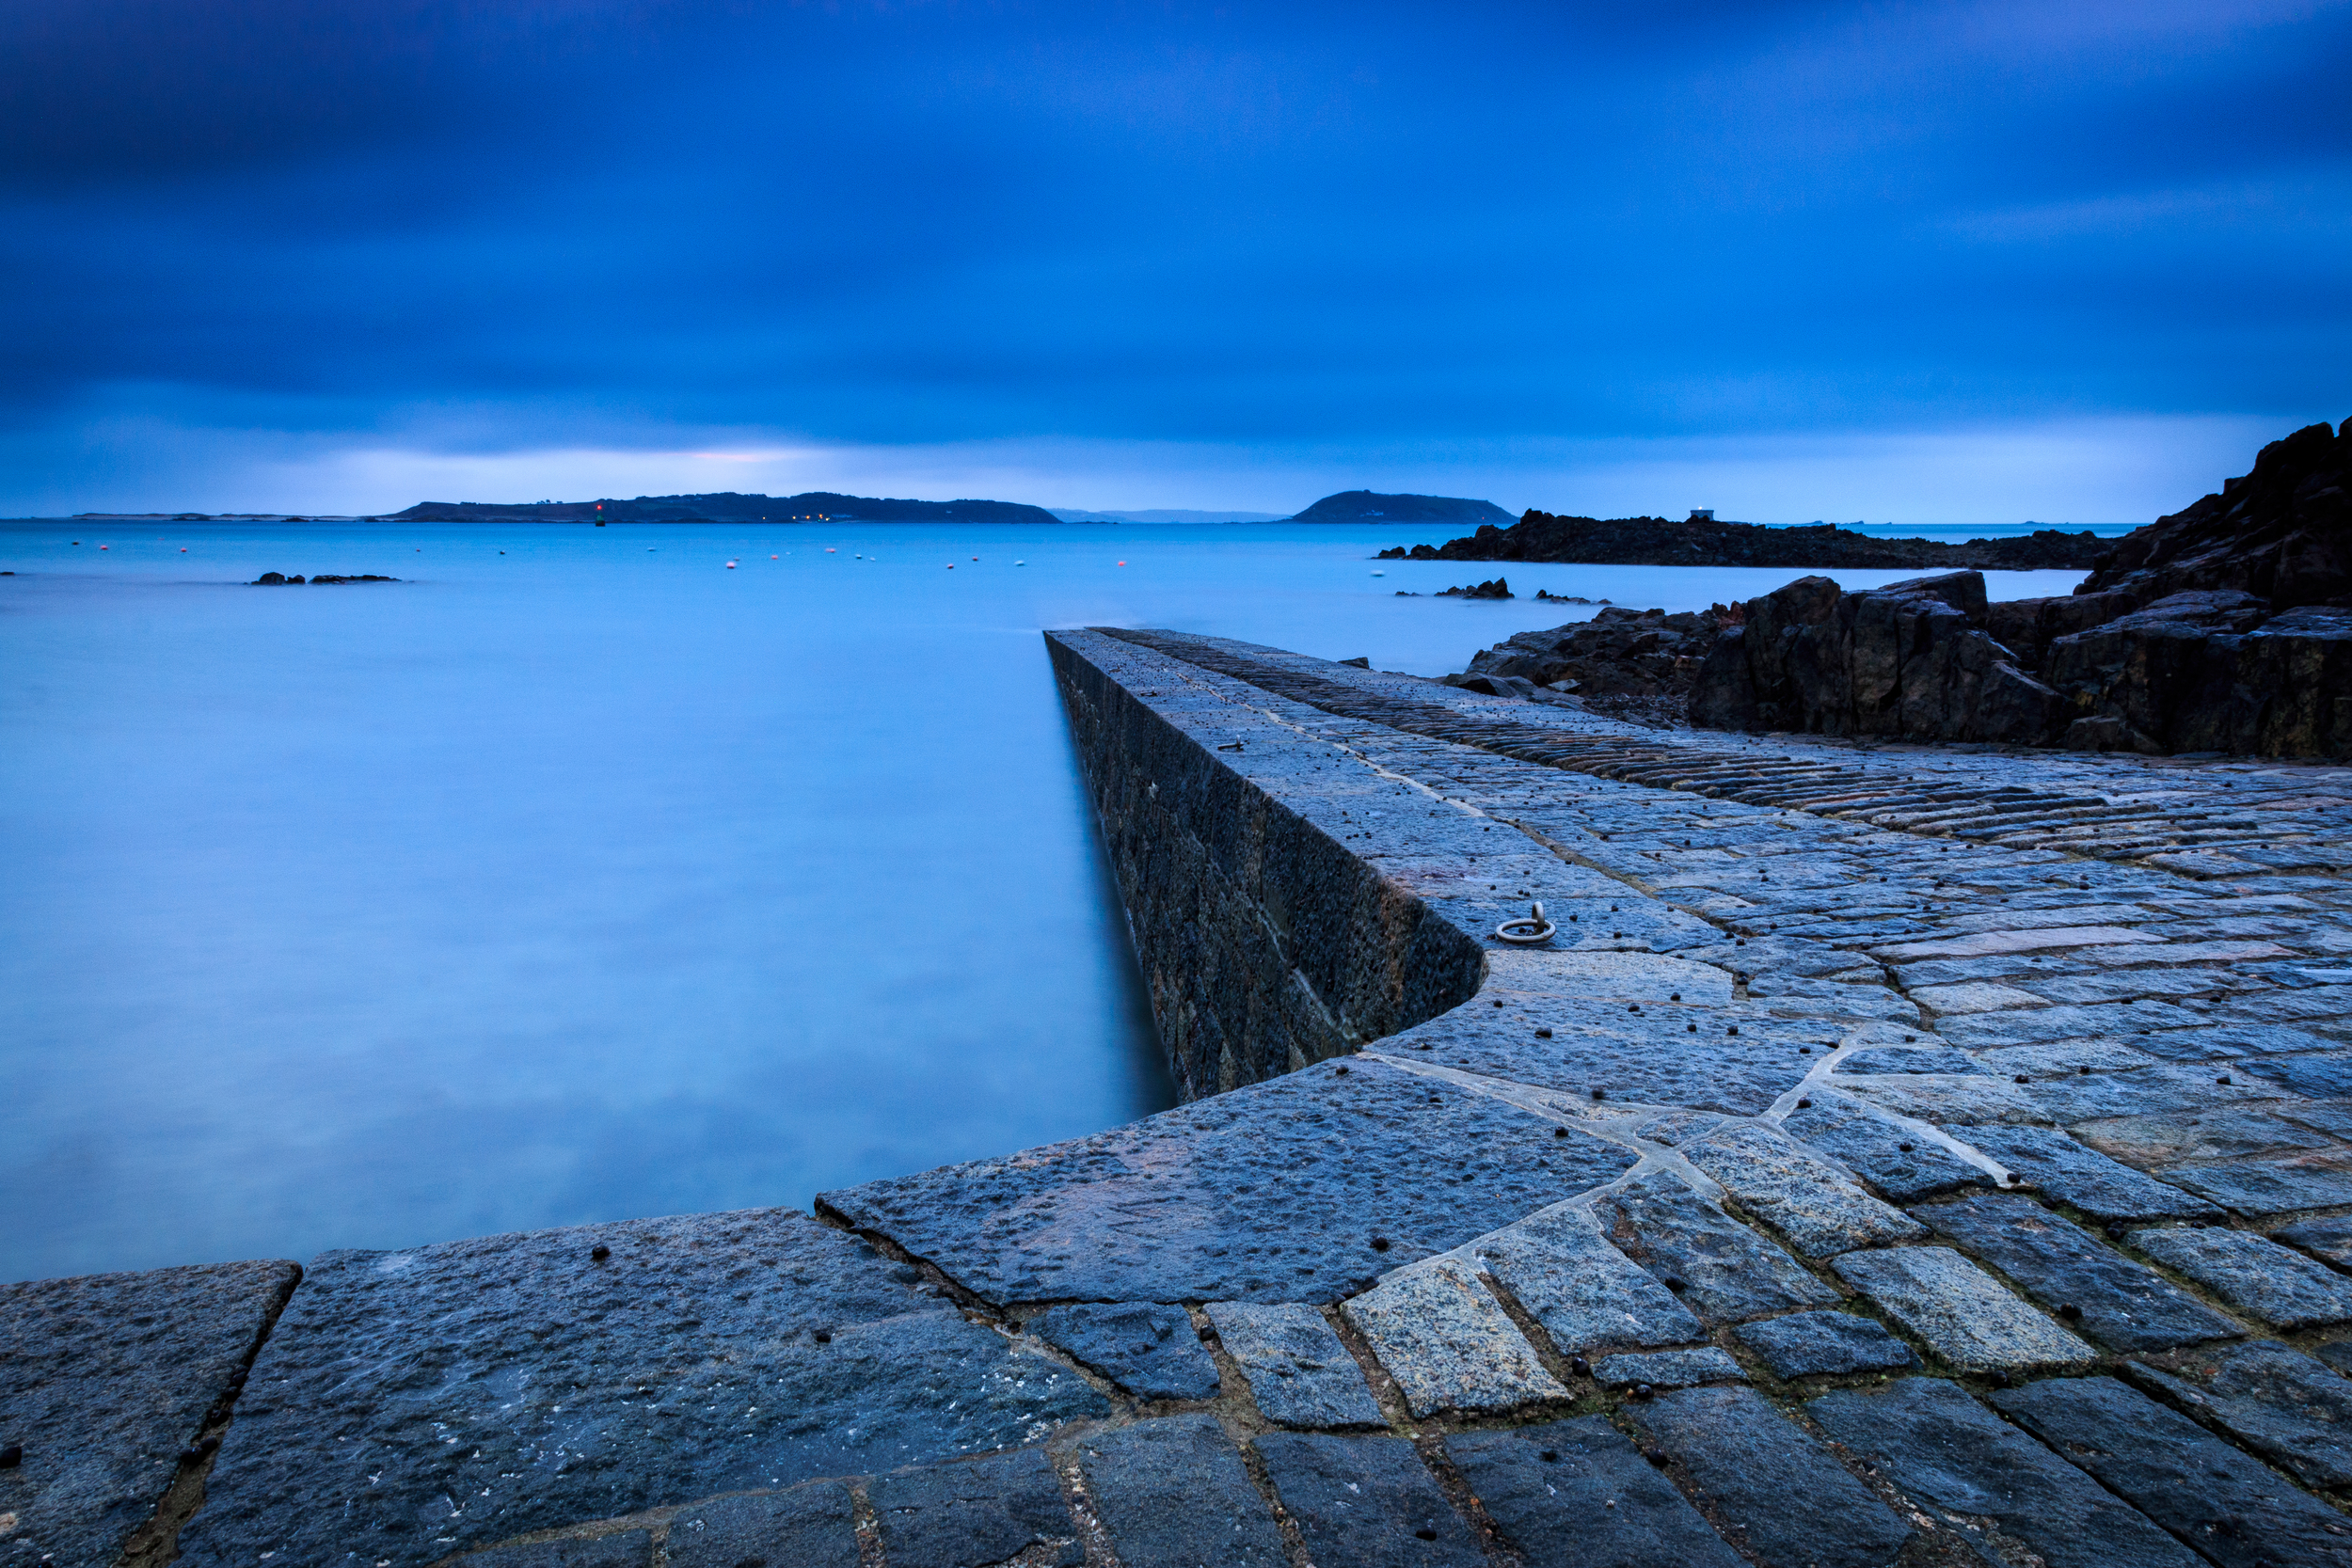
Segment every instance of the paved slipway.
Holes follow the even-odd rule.
[[[1251,646],[1163,632],[1065,632],[1050,647],[1185,1105],[1089,1138],[825,1195],[815,1217],[782,1210],[660,1219],[422,1247],[0,1287],[0,1568],[161,1563],[511,1568],[1382,1565],[2352,1565],[2352,769],[2210,759],[2078,758],[1655,732]],[[1549,947],[1507,948],[1490,933],[1539,899],[1559,928]]]

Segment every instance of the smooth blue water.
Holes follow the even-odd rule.
[[[75,523],[0,524],[0,1078],[8,1088],[0,1148],[0,1278],[423,1242],[517,1227],[809,1199],[816,1190],[1091,1132],[1165,1105],[1168,1093],[1039,635],[1041,627],[1104,623],[1180,626],[1436,673],[1509,632],[1568,619],[1558,607],[1407,598],[1497,568],[1370,562],[1378,546],[1445,539],[1450,529],[1146,526],[712,528]],[[1510,566],[1513,586],[1684,609],[1769,589],[1793,573]],[[264,570],[395,574],[401,584],[258,590],[241,584]],[[2006,574],[1995,594],[2064,592],[2074,574]]]

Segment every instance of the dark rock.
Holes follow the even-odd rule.
[[[1446,677],[1446,683],[1460,689],[1486,695],[1515,697],[1532,701],[1536,695],[1536,687],[1533,682],[1518,676],[1474,673]]]
[[[391,577],[369,574],[356,575],[313,575],[310,579],[310,584],[343,584],[366,582],[389,582],[401,580]]]
[[[823,1481],[778,1492],[723,1497],[689,1507],[674,1517],[667,1537],[665,1559],[669,1568],[741,1568],[755,1561],[779,1568],[854,1568],[859,1560],[853,1503],[849,1487],[837,1481]]]
[[[2150,1521],[2034,1440],[1984,1410],[1951,1382],[1908,1377],[1876,1393],[1837,1390],[1806,1404],[1806,1414],[1853,1457],[1876,1468],[1915,1499],[1938,1513],[1981,1522],[2035,1554],[2049,1568],[2198,1568],[2200,1559]]]
[[[2352,1531],[2342,1515],[2259,1462],[2208,1433],[2187,1418],[2156,1403],[2108,1377],[2044,1382],[1990,1395],[1992,1402],[2104,1485],[2184,1539],[2193,1542],[2221,1568],[2352,1564]]]
[[[1108,1402],[1074,1374],[1013,1345],[916,1288],[920,1275],[797,1212],[772,1209],[509,1235],[390,1253],[332,1252],[318,1259],[258,1360],[207,1483],[207,1503],[180,1535],[185,1563],[248,1566],[265,1550],[300,1561],[430,1562],[477,1544],[729,1491],[893,1466],[1024,1443],[1067,1420],[1108,1414]],[[580,1261],[599,1243],[613,1256],[593,1268]]]
[[[1268,1433],[1253,1443],[1285,1511],[1297,1525],[1310,1561],[1377,1568],[1479,1568],[1486,1561],[1475,1539],[1429,1474],[1409,1440],[1389,1436],[1342,1437],[1317,1434]]]
[[[1042,1547],[1021,1560],[1037,1568],[1077,1568],[1085,1557],[1054,1469],[1041,1450],[1025,1449],[963,1464],[943,1465],[900,1472],[871,1481],[867,1490],[890,1568],[988,1568]]]
[[[251,585],[284,585],[290,579],[283,574],[275,571],[262,573]],[[299,582],[301,578],[297,578],[292,580]]]
[[[149,1521],[208,1423],[225,1416],[258,1344],[301,1272],[293,1263],[259,1260],[0,1285],[0,1439],[19,1453],[15,1465],[0,1465],[0,1510],[16,1523],[0,1541],[0,1563],[69,1568],[112,1568],[134,1533]]]
[[[1432,1095],[1425,1079],[1361,1058],[1354,1064],[1323,1064],[1079,1140],[820,1196],[819,1201],[859,1228],[887,1234],[985,1298],[1001,1303],[1082,1299],[1334,1301],[1357,1292],[1368,1277],[1461,1244],[1546,1205],[1612,1180],[1632,1163],[1630,1154],[1580,1133],[1558,1139],[1554,1123],[1488,1098]],[[1478,1148],[1480,1160],[1465,1172],[1456,1150]],[[1377,1163],[1346,1155],[1368,1147],[1385,1151]],[[1373,1252],[1371,1238],[1388,1239],[1390,1250]]]
[[[1681,1493],[1601,1416],[1502,1431],[1456,1433],[1444,1438],[1445,1450],[1486,1512],[1531,1568],[1741,1568],[1741,1558],[1723,1542]]]
[[[464,1568],[644,1568],[651,1560],[651,1534],[644,1528],[588,1537],[563,1539],[490,1548],[463,1557]],[[840,1568],[850,1568],[855,1561],[853,1547],[848,1560],[834,1559]],[[823,1562],[822,1558],[810,1558],[812,1568]],[[728,1568],[734,1568],[736,1560],[730,1560]]]
[[[1664,1450],[1700,1497],[1724,1536],[1759,1563],[1808,1564],[1808,1568],[1879,1568],[1895,1562],[1914,1532],[1813,1439],[1751,1389],[1741,1387],[1688,1388],[1628,1407],[1631,1419]]]
[[[2112,545],[2087,531],[2072,534],[2046,529],[2026,536],[1952,544],[1918,539],[1885,539],[1821,524],[1805,527],[1769,527],[1695,515],[1681,521],[1651,516],[1609,519],[1559,515],[1530,510],[1514,526],[1483,525],[1470,536],[1384,554],[1386,558],[1462,561],[1512,561],[1615,564],[1875,569],[2086,569]]]
[[[2122,1369],[2126,1377],[2219,1426],[2274,1463],[2314,1487],[2352,1484],[2352,1383],[2324,1364],[2275,1341],[2252,1340],[2241,1344],[2205,1347],[2145,1363],[2126,1362]]]
[[[1088,1492],[1123,1568],[1199,1568],[1207,1562],[1229,1568],[1282,1568],[1287,1560],[1279,1532],[1239,1454],[1211,1416],[1196,1415],[1154,1419],[1083,1441],[1076,1449]]]
[[[1843,1312],[1803,1312],[1739,1325],[1733,1333],[1762,1359],[1775,1376],[1784,1378],[1909,1369],[1917,1363],[1911,1349],[1873,1320]]]
[[[1466,587],[1457,586],[1439,591],[1436,596],[1454,596],[1473,599],[1501,600],[1515,597],[1504,578],[1499,578]]]
[[[1200,1341],[1185,1309],[1180,1306],[1135,1302],[1107,1305],[1083,1303],[1055,1307],[1026,1323],[1026,1331],[1061,1350],[1142,1400],[1203,1400],[1215,1397],[1219,1377],[1213,1358]]]
[[[1466,675],[1452,677],[1450,683],[1476,689],[1472,683],[1481,677],[1518,677],[1542,688],[1567,682],[1580,698],[1680,697],[1688,693],[1723,622],[1718,611],[1675,613],[1612,607],[1603,609],[1589,620],[1543,630],[1519,633],[1472,657]]]
[[[1919,1208],[1916,1216],[2002,1273],[2047,1308],[2078,1308],[2067,1321],[2073,1328],[2112,1350],[2122,1351],[2164,1350],[2193,1341],[2241,1338],[2244,1330],[2149,1269],[2122,1257],[2066,1220],[2022,1196],[1982,1193],[1947,1204]]]

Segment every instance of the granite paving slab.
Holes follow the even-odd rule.
[[[789,1210],[763,1210],[493,1237],[395,1252],[331,1252],[316,1261],[261,1354],[208,1481],[206,1504],[180,1535],[183,1561],[249,1568],[266,1551],[297,1562],[427,1563],[479,1543],[715,1494],[921,1462],[1033,1441],[1067,1420],[1108,1414],[1108,1402],[1075,1374],[1019,1347],[917,1288],[917,1272]]]
[[[2199,1197],[2098,1153],[2060,1130],[2022,1126],[1952,1126],[1947,1132],[1981,1151],[2058,1200],[2102,1220],[2219,1217],[2220,1211],[2210,1199]]]
[[[2352,1053],[2338,1051],[2306,1055],[2249,1057],[2234,1065],[2237,1070],[2300,1096],[2314,1099],[2352,1098]]]
[[[1210,1415],[1184,1415],[1149,1421],[1081,1440],[1076,1450],[1086,1491],[1123,1568],[1284,1568],[1288,1559],[1269,1509],[1244,1466],[1240,1453]]]
[[[635,1529],[582,1538],[564,1538],[494,1547],[467,1555],[462,1560],[466,1568],[644,1568],[652,1561],[652,1535],[648,1529]],[[850,1558],[815,1556],[806,1560],[813,1568],[850,1568],[855,1561],[853,1540]],[[684,1567],[693,1560],[674,1558]]]
[[[1732,1332],[1763,1361],[1774,1376],[1788,1380],[1807,1376],[1904,1370],[1915,1367],[1918,1360],[1909,1346],[1873,1320],[1844,1312],[1804,1312],[1738,1325]]]
[[[1952,1367],[1962,1371],[2015,1373],[2073,1369],[2090,1365],[2096,1357],[2090,1346],[2018,1299],[1957,1252],[1942,1247],[1913,1247],[1846,1255],[1833,1261],[1833,1269]]]
[[[1189,1316],[1182,1307],[1147,1302],[1109,1304],[1077,1303],[1051,1308],[1024,1325],[1027,1333],[1062,1351],[1143,1401],[1206,1400],[1216,1394],[1218,1376],[1215,1361],[1200,1341]]]
[[[1684,1146],[1685,1158],[1723,1185],[1744,1209],[1776,1229],[1801,1256],[1820,1259],[1856,1248],[1922,1239],[1927,1227],[1867,1194],[1845,1171],[1781,1133],[1755,1124],[1740,1124],[1719,1130]]]
[[[2224,1568],[2343,1568],[2352,1564],[2352,1529],[2344,1514],[2295,1487],[2286,1478],[2175,1413],[2108,1377],[2048,1381],[1992,1394],[1992,1402],[2105,1485]]]
[[[1939,1232],[2003,1274],[2036,1301],[2093,1341],[2115,1351],[2156,1351],[2196,1341],[2242,1338],[2244,1327],[2217,1312],[2152,1270],[2124,1258],[2070,1222],[2023,1196],[1979,1194],[1954,1202],[1923,1208],[1916,1212]]]
[[[0,1537],[0,1564],[76,1568],[112,1568],[135,1532],[150,1522],[182,1467],[183,1450],[199,1442],[209,1422],[225,1413],[264,1333],[301,1272],[289,1261],[250,1261],[0,1285],[0,1446],[19,1449],[19,1463],[0,1470],[0,1511],[12,1524]]]
[[[1915,1532],[1804,1431],[1783,1416],[1752,1389],[1741,1387],[1692,1387],[1628,1406],[1632,1421],[1678,1465],[1722,1535],[1756,1564],[1776,1568],[1881,1568],[1896,1562]]]
[[[1092,1136],[820,1196],[819,1203],[856,1228],[884,1234],[987,1300],[1338,1301],[1398,1264],[1449,1250],[1543,1206],[1611,1180],[1633,1163],[1629,1153],[1496,1100],[1363,1058],[1322,1065],[1223,1094]]]
[[[2299,1329],[2352,1322],[2352,1279],[2264,1237],[2217,1227],[2141,1229],[2131,1233],[2130,1242],[2149,1256],[2205,1287],[2230,1305],[2279,1329]]]
[[[1031,1568],[1077,1568],[1085,1560],[1077,1530],[1063,1498],[1058,1478],[1043,1451],[1032,1448],[962,1463],[914,1468],[874,1479],[866,1488],[889,1568],[989,1568],[1019,1557]]]
[[[1718,1346],[1625,1354],[1604,1358],[1594,1365],[1594,1377],[1604,1388],[1678,1388],[1724,1381],[1745,1382],[1746,1374],[1736,1360]]]
[[[2161,1171],[2166,1180],[2242,1214],[2265,1215],[2352,1204],[2352,1151],[2337,1149],[2269,1160],[2226,1161],[2168,1166]]]
[[[1443,1439],[1446,1452],[1492,1521],[1529,1568],[1741,1568],[1742,1561],[1679,1491],[1603,1418],[1596,1416],[1504,1431],[1454,1433]]]
[[[1595,1201],[1595,1212],[1612,1243],[1656,1276],[1705,1323],[1735,1323],[1794,1308],[1836,1304],[1838,1293],[1807,1272],[1784,1250],[1732,1219],[1720,1208],[1662,1171],[1632,1179]]]
[[[1877,1391],[1836,1390],[1808,1402],[1804,1411],[1835,1442],[1885,1476],[1924,1508],[1964,1528],[1976,1523],[2022,1547],[2048,1568],[2197,1568],[2202,1560],[2149,1519],[2024,1433],[1997,1418],[1951,1382],[1908,1377]],[[2014,1553],[1986,1552],[1994,1561],[2020,1561]]]
[[[1390,1275],[1375,1290],[1343,1303],[1342,1310],[1397,1384],[1415,1418],[1424,1418],[1441,1411],[1500,1410],[1568,1396],[1490,1292],[1467,1265],[1440,1258]]]
[[[1810,1104],[1792,1110],[1781,1124],[1785,1132],[1843,1164],[1895,1201],[1908,1203],[1969,1185],[1991,1182],[1990,1173],[1963,1160],[1915,1131],[1874,1115],[1858,1102],[1823,1089],[1810,1095]]]
[[[1744,1115],[1759,1114],[1803,1079],[1810,1065],[1836,1045],[1842,1026],[1830,1021],[1781,1021],[1759,1009],[1732,1006],[1701,1010],[1657,1003],[1638,1013],[1607,1002],[1528,1000],[1521,1034],[1499,1035],[1471,1009],[1463,1009],[1382,1045],[1383,1052],[1428,1046],[1435,1059],[1458,1069],[1570,1093],[1640,1104],[1688,1106]]]
[[[1610,1243],[1590,1213],[1565,1208],[1541,1212],[1480,1241],[1467,1249],[1473,1264],[1498,1280],[1538,1323],[1560,1354],[1571,1355],[1605,1347],[1651,1347],[1684,1343],[1703,1337],[1701,1323],[1671,1291]]]
[[[1212,1303],[1205,1309],[1227,1354],[1241,1367],[1258,1408],[1269,1419],[1288,1426],[1316,1428],[1378,1427],[1387,1424],[1359,1368],[1327,1321],[1314,1307],[1299,1304]]]
[[[1989,1070],[1966,1053],[1950,1047],[1883,1047],[1855,1051],[1838,1060],[1834,1069],[1836,1073],[1853,1075],[1913,1074],[1964,1075],[1981,1074]]]
[[[2169,1356],[2124,1363],[2122,1372],[2129,1379],[2225,1430],[2276,1465],[2315,1487],[2352,1484],[2352,1383],[2327,1365],[2276,1341],[2257,1339],[2235,1345],[2201,1347]]]
[[[2299,1247],[2337,1268],[2352,1270],[2352,1216],[2328,1216],[2303,1221],[2273,1232],[2274,1239]]]
[[[2087,1122],[2071,1129],[2076,1138],[2113,1158],[2146,1170],[2187,1161],[2215,1160],[2325,1148],[2331,1138],[2277,1114],[2281,1107],[2274,1103],[2232,1104],[2204,1111],[2153,1117],[2131,1117]]]
[[[685,1508],[673,1517],[666,1536],[665,1560],[670,1568],[742,1568],[753,1562],[802,1568],[857,1568],[859,1552],[853,1499],[849,1485],[829,1479],[780,1491],[720,1497]]]
[[[1482,1568],[1486,1559],[1475,1536],[1455,1512],[1408,1440],[1384,1436],[1351,1437],[1287,1433],[1263,1434],[1253,1443],[1286,1513],[1296,1525],[1310,1562],[1380,1568]]]

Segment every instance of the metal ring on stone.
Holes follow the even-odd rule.
[[[1498,940],[1512,945],[1536,945],[1547,942],[1555,934],[1556,927],[1545,917],[1542,903],[1537,902],[1533,905],[1533,917],[1523,917],[1505,921],[1499,925],[1494,933]]]

